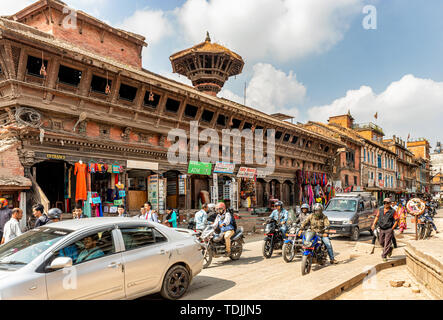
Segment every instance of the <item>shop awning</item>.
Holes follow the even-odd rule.
[[[9,191],[14,190],[12,191],[26,190],[31,188],[32,184],[31,180],[25,177],[21,176],[0,176],[0,190],[5,191]]]

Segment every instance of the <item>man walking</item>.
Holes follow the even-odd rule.
[[[380,208],[374,221],[371,229],[374,230],[378,224],[379,229],[380,227],[379,241],[383,248],[382,259],[386,262],[388,257],[392,256],[392,241],[394,234],[394,230],[398,222],[395,218],[395,210],[391,206],[391,202],[389,198],[385,198],[383,202],[384,206]]]
[[[12,212],[11,209],[8,208],[8,203],[7,199],[3,198],[0,198],[0,242],[3,235],[4,227],[7,222],[11,219]]]
[[[8,242],[21,235],[22,233],[21,229],[20,228],[19,222],[22,218],[23,211],[22,210],[18,208],[14,208],[12,211],[12,216],[10,220],[5,224],[4,229],[4,233],[0,244],[4,244]]]

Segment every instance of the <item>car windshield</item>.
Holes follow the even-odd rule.
[[[357,200],[343,199],[332,199],[328,204],[325,210],[330,211],[348,211],[352,212],[356,211]]]
[[[43,227],[31,230],[3,245],[0,246],[0,268],[14,269],[18,269],[28,264],[48,248],[71,232],[72,231]]]

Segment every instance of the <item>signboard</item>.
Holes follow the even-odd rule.
[[[210,175],[212,170],[212,165],[211,163],[207,163],[192,161],[189,162],[188,173],[191,174]]]
[[[130,169],[135,169],[154,170],[158,170],[158,163],[142,161],[128,160],[127,161],[127,168]]]
[[[160,214],[164,214],[165,213],[166,205],[166,189],[167,179],[159,179],[158,184],[159,188],[158,189],[158,210]]]
[[[272,174],[274,170],[273,170],[266,168],[258,168],[257,171],[257,178],[265,178],[267,176]]]
[[[254,168],[240,167],[237,174],[237,177],[244,178],[254,179],[254,178],[257,173],[257,169]]]
[[[214,173],[228,173],[232,174],[233,173],[235,168],[235,164],[234,163],[224,162],[217,162],[214,169]]]
[[[384,187],[384,180],[379,180],[379,185],[380,187]]]
[[[66,156],[65,155],[53,154],[46,154],[46,157],[49,159],[64,160],[66,159]]]
[[[179,175],[179,181],[178,179],[179,189],[179,195],[186,195],[186,175]]]
[[[219,192],[218,189],[218,177],[216,173],[213,173],[213,184],[211,192],[211,202],[213,203],[217,203],[218,201]]]
[[[121,199],[117,199],[119,200],[114,200],[114,205],[117,206],[118,206],[123,204],[123,200]]]
[[[148,201],[152,204],[152,208],[155,210],[158,210],[158,175],[152,175],[148,177]]]
[[[119,197],[123,198],[124,197],[126,196],[125,190],[119,190]]]

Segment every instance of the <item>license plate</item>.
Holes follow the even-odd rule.
[[[329,233],[336,233],[336,230],[329,230]]]

